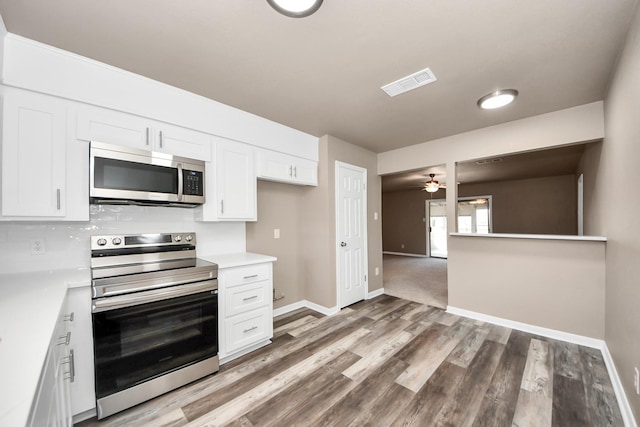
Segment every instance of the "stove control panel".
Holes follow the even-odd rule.
[[[195,233],[159,233],[157,234],[118,235],[104,235],[91,237],[91,249],[99,251],[111,249],[126,248],[163,247],[180,245],[195,246],[196,240]]]

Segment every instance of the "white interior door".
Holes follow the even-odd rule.
[[[364,299],[367,293],[367,242],[366,229],[367,208],[366,189],[367,173],[366,169],[340,162],[336,162],[336,201],[337,259],[337,285],[338,301],[340,308],[344,307]]]

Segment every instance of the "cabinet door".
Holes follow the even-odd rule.
[[[69,288],[67,295],[67,311],[69,315],[73,312],[73,321],[69,321],[69,328],[72,333],[70,347],[73,351],[74,377],[70,384],[71,404],[71,411],[74,416],[95,408],[94,366],[92,324],[91,315],[91,287]]]
[[[164,124],[160,124],[153,127],[156,133],[157,131],[156,150],[179,156],[207,161],[211,159],[212,136],[207,134],[178,126]]]
[[[83,106],[78,108],[77,119],[77,139],[88,141],[95,141],[149,150],[153,150],[152,131],[149,120],[141,117],[112,110],[88,106]]]
[[[300,185],[310,185],[317,186],[317,163],[312,161],[269,150],[259,150],[258,173],[258,178],[274,181]]]
[[[272,334],[272,312],[268,306],[224,319],[226,344],[225,351],[227,355],[260,342],[271,338]]]
[[[305,159],[301,159],[297,158],[292,164],[293,168],[293,176],[296,184],[314,186],[318,186],[317,171],[317,162]]]
[[[217,187],[218,219],[235,220],[256,220],[256,181],[254,169],[253,147],[232,141],[219,139],[217,143],[215,166],[216,166]]]
[[[66,141],[66,109],[64,103],[53,98],[28,92],[7,90],[4,98],[2,152],[2,215],[7,216],[46,217],[61,217],[65,215]]]

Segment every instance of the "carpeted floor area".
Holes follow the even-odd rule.
[[[447,260],[438,258],[427,258],[390,255],[385,254],[383,258],[383,280],[385,293],[397,297],[410,300],[440,308],[446,308],[448,299],[447,286]]]

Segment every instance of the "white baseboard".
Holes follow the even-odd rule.
[[[601,349],[604,343],[603,340],[565,332],[538,326],[515,321],[471,311],[450,306],[447,306],[447,312],[453,314],[502,326],[546,337],[576,344],[592,348]]]
[[[325,315],[330,316],[336,314],[340,312],[340,307],[336,306],[329,308],[320,305],[312,302],[310,301],[304,300],[305,306],[310,309],[321,313]]]
[[[243,356],[256,350],[272,343],[272,340],[267,339],[251,346],[243,350],[220,358],[218,363],[221,365],[225,364],[233,360]]]
[[[427,258],[428,256],[424,254],[419,254],[405,253],[399,252],[383,251],[383,254],[392,255],[404,256],[411,257],[416,257]]]
[[[381,288],[368,293],[365,299],[371,299],[384,294],[384,288]]]
[[[306,300],[302,300],[273,310],[273,317],[275,317],[283,315],[301,308],[307,308],[328,316],[336,314],[340,311],[340,308],[337,306],[330,308],[325,307],[320,305]]]
[[[601,349],[601,350],[612,384],[622,415],[625,427],[637,427],[635,419],[625,392],[613,360],[605,341]]]
[[[593,338],[523,323],[475,312],[448,306],[446,311],[449,313],[506,327],[546,337],[576,344],[597,349],[601,351],[622,415],[625,427],[638,427],[625,392],[616,369],[612,358],[605,341]]]
[[[277,317],[288,313],[302,308],[306,308],[304,301],[300,301],[281,307],[277,308],[273,310],[273,317]]]

